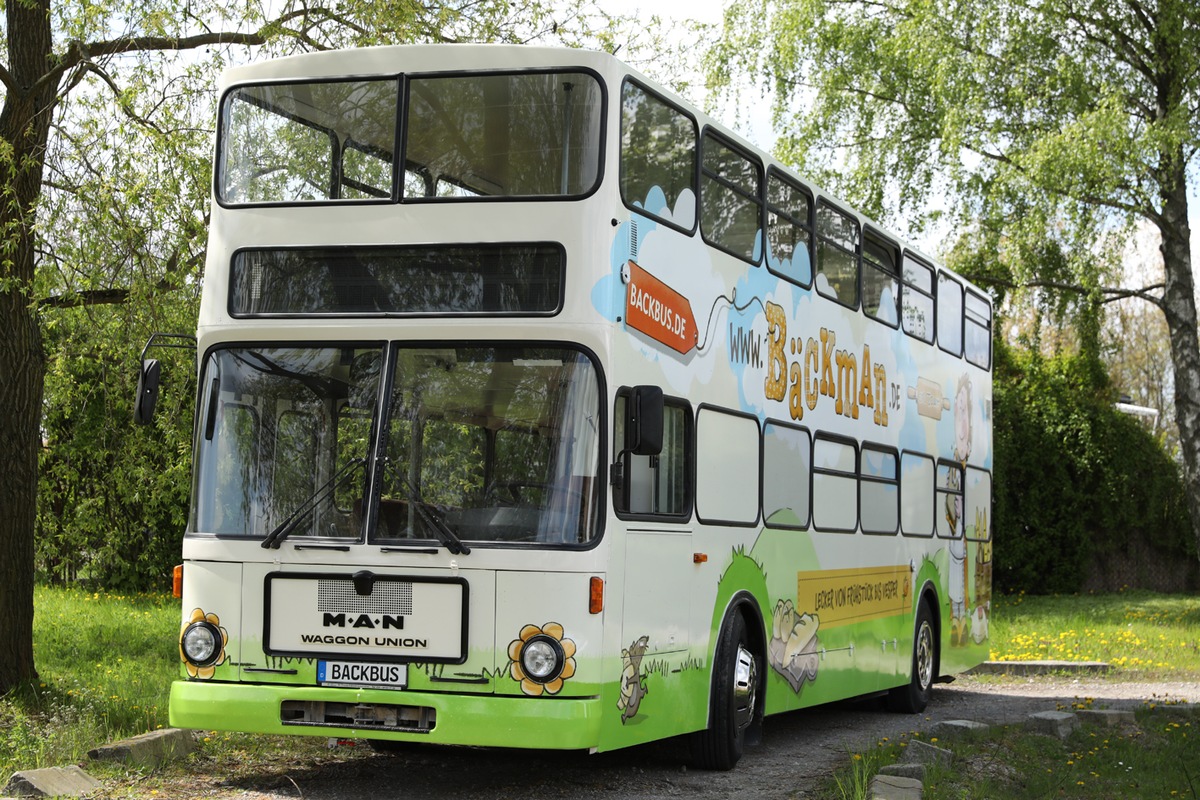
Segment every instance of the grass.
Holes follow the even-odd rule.
[[[996,727],[985,733],[923,739],[954,753],[950,767],[929,766],[924,782],[924,800],[983,800],[987,798],[1074,798],[1078,800],[1172,798],[1200,800],[1200,710],[1175,707],[1154,698],[1152,685],[1146,686],[1150,698],[1136,714],[1136,724],[1117,728],[1082,727],[1064,742],[1014,726]],[[992,661],[1034,660],[1101,661],[1111,664],[1110,679],[1124,681],[1200,680],[1200,597],[1129,591],[1105,595],[995,597],[991,627]],[[881,740],[873,751],[855,753],[816,796],[844,800],[869,798],[869,782],[882,766],[902,760],[910,740],[923,738],[915,732],[896,742]],[[1086,698],[1063,710],[1078,710],[1093,706]]]
[[[77,589],[38,587],[35,591],[34,655],[40,682],[0,699],[0,777],[17,771],[82,761],[88,750],[102,743],[167,726],[169,687],[178,670],[178,653],[173,644],[179,628],[179,602],[169,595],[125,595],[88,592]]]
[[[1054,660],[1107,662],[1123,679],[1156,680],[1200,675],[1200,597],[1131,591],[1104,595],[1034,596],[1018,595],[994,600],[991,630],[993,660]]]
[[[1167,798],[1200,798],[1200,714],[1193,710],[1160,706],[1152,710],[1148,705],[1135,714],[1136,723],[1115,728],[1084,725],[1063,741],[1030,732],[1018,726],[1003,726],[984,733],[965,733],[926,740],[935,745],[954,752],[950,765],[928,765],[923,784],[924,800],[1030,800],[1041,798],[1149,800]],[[855,754],[842,776],[859,775],[868,760],[874,769],[901,760],[909,741],[880,742],[877,750],[867,755]],[[841,786],[850,779],[843,776],[824,796],[834,798],[865,798],[870,794],[846,794]]]

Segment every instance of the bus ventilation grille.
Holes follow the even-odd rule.
[[[331,702],[285,700],[281,707],[281,723],[286,726],[334,727],[347,729],[425,733],[432,731],[436,724],[436,709],[427,707],[386,704],[358,704]]]

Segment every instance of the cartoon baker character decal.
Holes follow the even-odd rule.
[[[965,373],[958,382],[954,403],[954,460],[959,463],[960,469],[950,471],[947,488],[951,491],[946,496],[946,515],[952,534],[948,549],[950,558],[948,581],[948,591],[951,602],[951,646],[959,646],[967,644],[970,622],[967,614],[966,603],[967,572],[966,545],[963,514],[962,473],[970,454],[972,442],[971,421],[971,382]]]

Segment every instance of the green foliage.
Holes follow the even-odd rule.
[[[170,644],[179,631],[179,606],[171,595],[113,595],[42,586],[35,590],[36,617],[34,631],[41,681],[0,699],[0,774],[82,761],[88,750],[106,742],[138,734],[167,725],[169,683],[178,670],[178,654]]]
[[[1073,355],[1045,357],[1035,352],[1014,350],[998,341],[996,345],[996,380],[994,385],[996,589],[1005,592],[1079,592],[1097,563],[1121,558],[1130,543],[1143,543],[1168,559],[1196,558],[1178,467],[1137,420],[1115,410],[1103,370],[1092,357]]]

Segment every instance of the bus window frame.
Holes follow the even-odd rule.
[[[771,273],[782,280],[805,289],[811,289],[815,279],[815,223],[816,197],[813,190],[774,165],[770,165],[767,170],[764,186],[763,199],[763,261]],[[770,237],[768,231],[772,214],[789,224],[807,233],[807,243],[805,249],[808,255],[809,279],[807,283],[801,281],[772,266],[766,253]],[[772,180],[777,180],[807,198],[808,204],[807,220],[802,224],[788,212],[772,204],[770,189]]]
[[[762,518],[761,499],[761,488],[763,483],[762,466],[762,427],[757,415],[710,403],[701,403],[696,407],[695,420],[695,428],[693,440],[693,460],[697,474],[693,503],[696,509],[696,519],[700,524],[747,528],[758,526]],[[699,508],[699,484],[698,473],[700,469],[700,427],[699,423],[701,415],[705,411],[750,421],[755,425],[754,443],[758,451],[755,460],[758,471],[757,478],[757,490],[755,494],[755,515],[753,520],[730,520],[702,517]]]
[[[893,446],[863,440],[858,449],[858,475],[859,479],[858,498],[858,526],[864,534],[875,536],[896,536],[901,528],[901,466],[899,449]],[[863,482],[893,486],[895,490],[895,527],[890,530],[867,529],[863,521]],[[864,455],[867,450],[892,457],[896,476],[892,479],[882,478],[864,473],[863,466]]]
[[[941,519],[938,515],[938,496],[942,494],[962,498],[964,518],[965,520],[965,466],[963,462],[947,458],[937,458],[935,466],[935,497],[934,502],[935,534],[936,538],[948,541],[965,540],[965,526],[960,519],[957,532],[952,536],[946,536],[941,532],[938,523]],[[947,484],[950,476],[956,471],[959,477],[959,485],[956,489],[949,486],[943,486],[938,483],[938,474],[943,466],[949,470]]]
[[[861,308],[862,292],[862,260],[863,226],[856,213],[822,196],[817,198],[814,214],[814,240],[813,285],[819,295],[851,310],[857,311]],[[822,273],[820,255],[822,243],[836,249],[842,253],[851,256],[855,273],[853,283],[855,295],[853,304],[847,303],[836,292],[830,293],[821,290],[816,277]],[[832,238],[822,235],[820,231],[820,210],[826,207],[836,214],[848,219],[854,226],[856,243],[853,251],[846,250],[842,245]]]
[[[622,399],[628,403],[633,391],[632,386],[621,386],[615,393],[612,406],[611,423],[607,431],[612,440],[601,443],[607,449],[611,448],[615,464],[620,466],[620,485],[611,485],[606,493],[611,499],[613,511],[618,519],[625,521],[646,521],[680,523],[688,523],[692,521],[695,505],[696,467],[696,435],[695,410],[686,398],[663,394],[664,410],[674,407],[683,410],[684,432],[683,456],[685,460],[683,475],[685,483],[684,490],[683,512],[677,514],[662,512],[633,512],[628,510],[632,472],[631,465],[632,453],[625,450],[623,443],[619,447],[615,439],[618,427],[624,425],[624,414],[617,414],[617,402]],[[622,430],[622,438],[627,434]]]
[[[993,523],[994,519],[994,493],[993,474],[991,470],[967,464],[963,468],[963,495],[964,515],[966,511],[966,502],[968,481],[966,476],[970,472],[978,472],[987,476],[988,488],[988,502],[987,506],[988,520],[987,536],[980,538],[977,534],[969,537],[965,535],[965,523],[963,527],[965,541],[986,543],[994,541]]]
[[[863,314],[869,318],[894,330],[900,327],[903,314],[901,280],[902,249],[897,241],[870,224],[862,226],[860,241],[860,304]],[[889,275],[894,283],[893,300],[895,308],[895,320],[890,321],[868,310],[865,301],[865,289],[867,282],[868,269],[883,275]],[[880,249],[889,250],[892,254],[894,271],[889,273],[884,267],[868,257],[868,240],[873,240],[872,244]]]
[[[620,112],[617,116],[617,188],[622,204],[630,211],[692,237],[698,231],[700,224],[700,183],[701,173],[700,126],[695,116],[680,105],[668,99],[632,75],[626,74],[621,81],[621,93]],[[693,134],[693,160],[691,174],[691,188],[694,200],[694,208],[690,227],[685,227],[676,222],[649,211],[642,206],[636,206],[634,202],[644,202],[645,198],[630,198],[626,196],[624,185],[625,162],[624,155],[624,96],[626,86],[632,86],[661,104],[671,109],[691,123]]]
[[[920,451],[901,449],[900,454],[899,466],[901,501],[901,510],[900,527],[901,535],[914,538],[931,539],[935,537],[937,524],[936,502],[937,492],[937,459],[926,453]],[[911,531],[904,527],[903,514],[905,487],[903,477],[903,463],[906,456],[925,461],[932,465],[933,476],[930,485],[929,507],[931,511],[931,526],[928,532]]]
[[[397,128],[397,139],[394,195],[400,205],[527,202],[569,202],[587,199],[597,193],[605,181],[607,135],[609,108],[607,82],[594,69],[580,65],[555,67],[536,67],[525,69],[478,70],[466,69],[400,73],[401,84],[397,107],[400,118]],[[599,136],[597,147],[596,179],[587,191],[577,194],[499,195],[486,195],[442,197],[404,197],[404,176],[407,172],[407,157],[410,114],[408,114],[411,85],[414,80],[447,78],[451,79],[475,76],[498,77],[524,75],[554,75],[567,73],[586,74],[595,80],[600,93]],[[437,180],[435,176],[434,185],[436,191]],[[475,191],[464,186],[467,191]]]
[[[813,487],[812,478],[813,433],[808,427],[790,422],[770,417],[765,417],[761,426],[763,444],[760,447],[761,458],[760,469],[760,516],[763,521],[763,526],[778,530],[812,530]],[[765,502],[767,467],[766,430],[768,426],[801,432],[807,441],[807,467],[803,482],[807,485],[808,501],[805,517],[798,525],[784,524],[769,524]]]
[[[967,362],[986,371],[991,371],[993,359],[993,336],[994,310],[989,300],[983,293],[976,291],[969,286],[964,286],[963,313],[963,356]],[[970,350],[967,346],[967,331],[972,325],[984,331],[987,337],[986,363],[981,363],[973,358]],[[988,315],[986,321],[976,321],[971,318],[971,314],[968,310],[968,299],[978,300],[987,309]]]
[[[962,358],[964,350],[965,284],[954,275],[943,269],[937,269],[935,279],[935,335],[939,349],[952,356]],[[941,297],[942,293],[941,288],[943,277],[947,283],[957,286],[960,296],[960,301],[958,319],[958,351],[951,349],[944,344],[940,332],[942,318]]]
[[[404,132],[404,110],[402,99],[405,92],[405,76],[397,72],[375,75],[357,75],[306,79],[302,78],[285,78],[235,83],[224,90],[217,103],[217,128],[215,140],[216,151],[211,178],[212,197],[222,209],[264,208],[300,208],[338,206],[394,205],[398,202],[398,175],[401,171],[398,167]],[[226,104],[234,93],[250,88],[281,86],[301,84],[326,84],[389,81],[396,83],[396,118],[394,132],[397,143],[392,158],[392,178],[391,195],[387,198],[366,198],[348,199],[331,197],[327,199],[298,202],[277,201],[255,202],[231,202],[223,194],[222,179],[225,169],[225,145],[227,130]],[[272,111],[282,118],[326,134],[331,140],[331,153],[341,157],[344,143],[339,143],[333,131],[300,119],[291,114]],[[329,175],[330,188],[338,187],[340,193],[341,165],[331,159]],[[242,100],[263,110],[268,110],[264,105]]]
[[[934,344],[936,340],[937,324],[937,301],[936,297],[937,275],[938,270],[926,260],[909,249],[905,249],[901,256],[900,280],[901,286],[901,318],[903,331],[910,337],[927,344]],[[910,291],[929,299],[931,311],[930,318],[927,323],[927,337],[920,336],[903,324],[905,307],[907,302],[907,296]],[[905,260],[909,260],[917,266],[927,271],[930,279],[930,291],[927,292],[905,278],[904,267]]]
[[[698,159],[700,173],[697,203],[697,214],[702,241],[717,250],[732,256],[752,266],[760,266],[763,260],[764,210],[765,169],[762,161],[719,129],[711,125],[705,125],[700,133]],[[723,191],[757,206],[755,216],[757,228],[749,257],[742,253],[730,248],[711,236],[705,224],[705,204],[706,186],[710,183],[719,186]],[[753,193],[744,192],[727,178],[709,173],[705,166],[705,156],[708,151],[706,144],[710,141],[739,157],[753,168],[756,174],[757,191]]]
[[[825,431],[816,431],[812,438],[812,459],[811,470],[812,480],[811,495],[813,499],[811,506],[812,529],[821,533],[856,534],[860,528],[859,507],[861,500],[859,465],[859,454],[860,444],[858,440],[852,437]],[[852,527],[843,529],[821,526],[817,520],[817,485],[816,478],[818,474],[852,479],[855,489],[854,509],[855,519]],[[850,447],[853,452],[854,470],[849,472],[817,466],[816,460],[817,441],[827,441]]]

